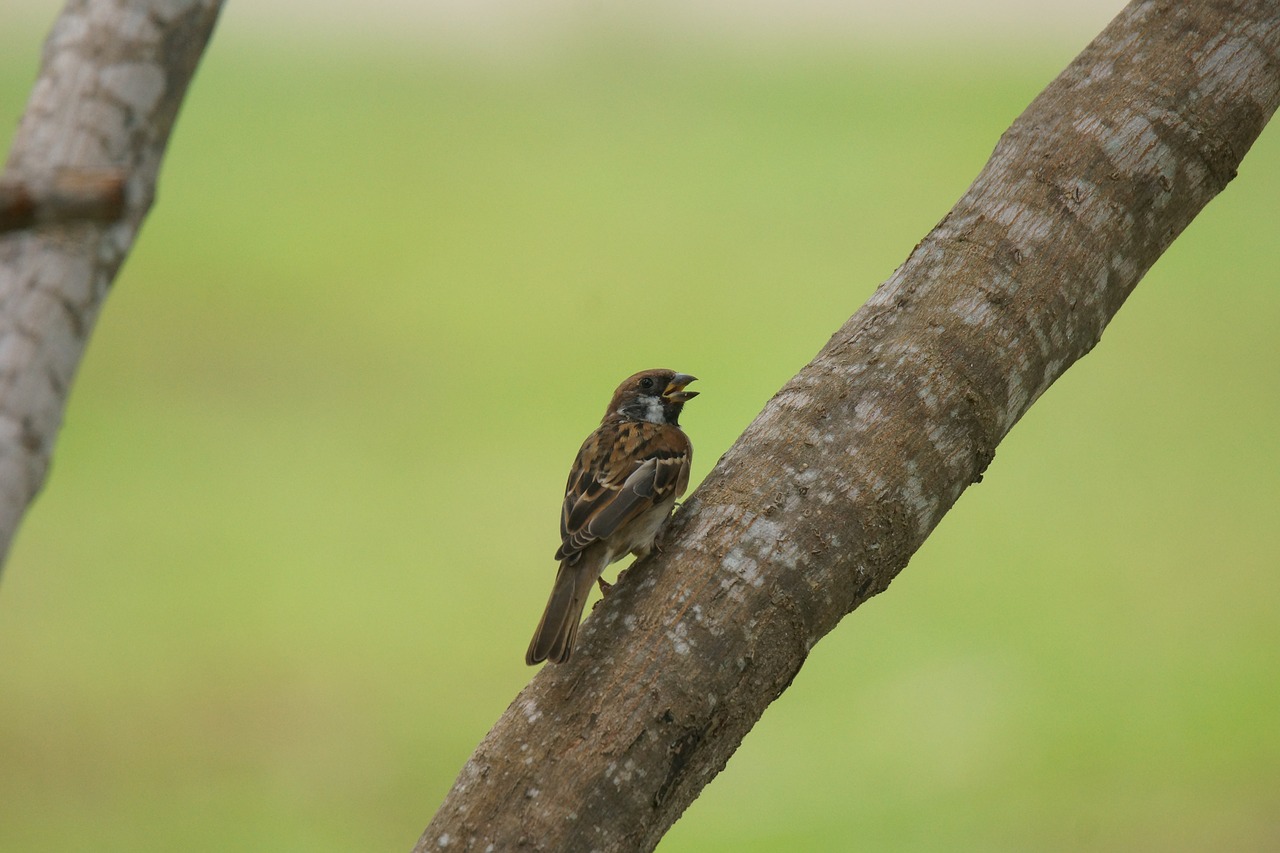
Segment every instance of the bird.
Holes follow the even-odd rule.
[[[560,521],[561,543],[554,556],[560,565],[543,614],[525,657],[529,666],[544,661],[564,663],[570,659],[581,616],[591,587],[599,581],[603,593],[611,588],[600,577],[606,567],[630,553],[641,559],[649,553],[679,498],[687,489],[693,447],[678,422],[684,404],[700,392],[685,390],[697,377],[667,369],[650,369],[629,376],[615,390],[599,427],[584,440],[568,476]]]

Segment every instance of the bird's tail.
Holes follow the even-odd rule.
[[[529,666],[545,660],[562,664],[569,660],[586,600],[599,574],[593,560],[582,559],[572,566],[565,562],[561,563],[543,615],[526,654],[526,662]]]

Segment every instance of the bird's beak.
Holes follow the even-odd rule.
[[[696,380],[696,377],[686,374],[677,373],[672,378],[663,393],[662,398],[669,402],[685,402],[698,395],[698,391],[688,391],[684,390],[686,386]]]

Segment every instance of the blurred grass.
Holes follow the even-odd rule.
[[[773,392],[807,360],[961,194],[1006,126],[1071,56],[1070,50],[974,55],[920,48],[764,60],[703,50],[606,43],[526,66],[470,65],[396,51],[280,49],[216,39],[180,119],[154,210],[97,327],[71,401],[49,484],[25,524],[0,588],[0,850],[406,850],[416,838],[472,748],[529,675],[520,658],[549,584],[563,471],[620,375],[659,364],[699,374],[704,394],[685,416],[701,478]],[[663,843],[662,851],[883,850],[1267,850],[1280,845],[1280,656],[1277,444],[1280,299],[1274,233],[1280,187],[1280,141],[1271,129],[1245,161],[1238,181],[1199,218],[1141,285],[1093,354],[1050,390],[1004,443],[982,486],[967,493],[893,587],[817,646],[805,670]],[[39,45],[8,36],[0,62],[4,132],[21,112]]]

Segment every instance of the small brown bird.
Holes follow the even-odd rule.
[[[607,566],[631,552],[640,558],[647,555],[678,499],[687,489],[693,447],[677,422],[684,403],[699,393],[684,390],[696,377],[663,369],[639,372],[625,380],[614,393],[600,426],[583,443],[569,475],[561,516],[562,542],[554,557],[561,563],[546,608],[525,657],[530,666],[546,659],[560,664],[569,660],[587,596]]]

